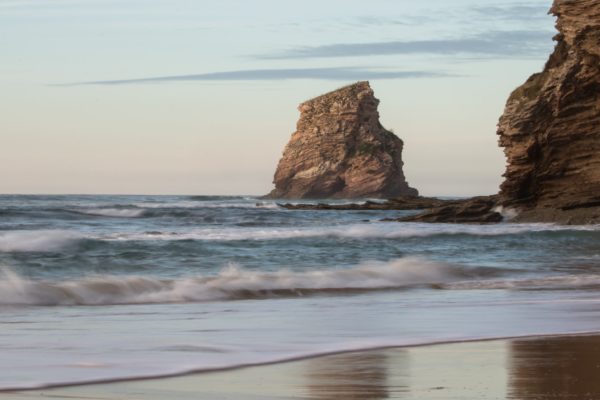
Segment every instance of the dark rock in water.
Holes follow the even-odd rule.
[[[293,204],[289,203],[283,204],[277,204],[281,207],[294,210],[422,210],[441,206],[449,201],[435,198],[409,196],[405,197],[394,198],[381,202],[367,201],[363,203],[339,204],[329,204],[325,203],[311,204]]]
[[[557,44],[543,71],[532,76],[511,94],[498,126],[499,143],[503,147],[508,163],[500,194],[502,204],[520,211],[516,221],[544,221],[566,223],[600,223],[600,0],[555,0],[551,12],[558,17],[556,25],[559,33],[555,38]]]
[[[498,196],[483,196],[468,199],[448,201],[444,205],[433,208],[423,213],[397,219],[396,221],[405,222],[455,223],[495,223],[503,221],[503,216],[495,209],[498,205]]]
[[[275,198],[388,198],[400,196],[417,196],[418,192],[407,184],[402,170],[403,164],[401,156],[403,145],[402,140],[386,129],[379,123],[378,102],[368,82],[358,82],[300,104],[299,109],[301,113],[297,127],[285,149],[274,176],[275,189],[266,197]]]
[[[496,210],[498,206],[498,196],[484,196],[474,198],[455,200],[445,200],[436,198],[418,197],[405,197],[390,199],[384,202],[367,201],[363,203],[339,204],[328,204],[324,203],[312,204],[277,204],[281,207],[293,210],[427,210],[421,213],[396,219],[384,219],[384,221],[417,222],[446,223],[491,223],[503,221],[503,216]]]

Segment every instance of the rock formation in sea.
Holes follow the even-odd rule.
[[[503,220],[501,209],[497,207],[498,196],[484,196],[465,199],[442,199],[418,196],[414,197],[402,197],[389,199],[383,202],[373,201],[368,201],[361,203],[329,204],[325,203],[310,203],[300,204],[294,203],[278,204],[280,207],[293,210],[412,210],[425,210],[420,213],[396,218],[386,218],[381,221],[420,222],[443,223],[495,223]]]
[[[402,140],[383,127],[379,121],[378,102],[368,82],[363,81],[339,89],[302,103],[298,108],[301,114],[294,133],[285,148],[276,170],[274,178],[275,189],[267,196],[273,198],[357,198],[364,197],[387,198],[399,196],[417,196],[418,192],[407,184],[402,170],[403,164],[401,156],[403,145]]]
[[[511,94],[498,126],[499,143],[504,149],[508,164],[501,187],[500,200],[503,205],[520,210],[519,220],[549,221],[567,223],[600,223],[600,0],[555,0],[551,11],[557,18],[556,46],[543,71],[532,76]]]
[[[501,208],[497,206],[497,196],[481,196],[467,199],[451,200],[446,200],[443,204],[427,210],[419,214],[400,217],[395,221],[406,222],[450,223],[495,223],[503,221],[504,217],[501,212]]]

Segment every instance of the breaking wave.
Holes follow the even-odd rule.
[[[67,281],[30,280],[6,268],[0,270],[0,305],[101,305],[124,304],[175,303],[302,296],[313,294],[333,294],[384,289],[388,290],[442,284],[468,278],[479,273],[464,268],[415,258],[407,258],[385,262],[372,262],[345,269],[315,270],[299,272],[284,270],[273,272],[257,272],[244,269],[238,266],[227,266],[216,275],[190,277],[171,280],[137,276],[96,276]]]
[[[0,232],[0,252],[52,252],[61,250],[77,243],[83,236],[77,233],[71,231],[57,230],[17,230],[13,231]]]
[[[135,218],[140,217],[145,214],[145,209],[133,208],[96,208],[92,209],[78,209],[73,211],[78,213],[95,216],[101,216],[119,218]]]
[[[286,269],[272,272],[256,272],[234,265],[223,268],[217,275],[198,276],[175,279],[161,279],[138,276],[118,276],[110,275],[87,277],[65,281],[32,280],[21,276],[8,268],[0,268],[0,305],[35,305],[46,306],[69,305],[101,305],[179,303],[255,299],[317,295],[352,294],[380,290],[394,290],[424,287],[443,290],[518,289],[576,289],[600,287],[600,275],[585,274],[515,279],[496,279],[501,272],[492,268],[474,268],[429,261],[419,258],[409,257],[385,262],[367,262],[350,268],[324,269],[297,272]]]

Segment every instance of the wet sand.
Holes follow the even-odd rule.
[[[0,393],[0,400],[23,400],[41,398],[61,399],[160,400],[168,399],[255,400],[311,399],[320,400],[349,399],[417,399],[421,400],[438,399],[516,399],[520,400],[569,399],[600,399],[600,335],[590,335],[489,341],[389,349],[342,354],[272,365],[162,379],[145,380],[21,392]]]

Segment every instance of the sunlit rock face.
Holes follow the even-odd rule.
[[[285,149],[274,176],[275,189],[267,196],[274,198],[358,198],[362,197],[389,198],[399,196],[417,196],[418,192],[407,184],[402,170],[403,164],[401,156],[403,145],[403,141],[381,125],[377,109],[379,102],[375,97],[369,83],[365,81],[344,87],[302,103],[298,108],[301,114],[297,127]]]
[[[507,166],[500,194],[503,203],[521,210],[520,219],[578,223],[600,222],[600,0],[555,0],[551,12],[557,16],[557,28],[559,32],[555,37],[557,44],[543,71],[532,76],[511,94],[498,126],[499,143],[503,147],[507,160]]]

